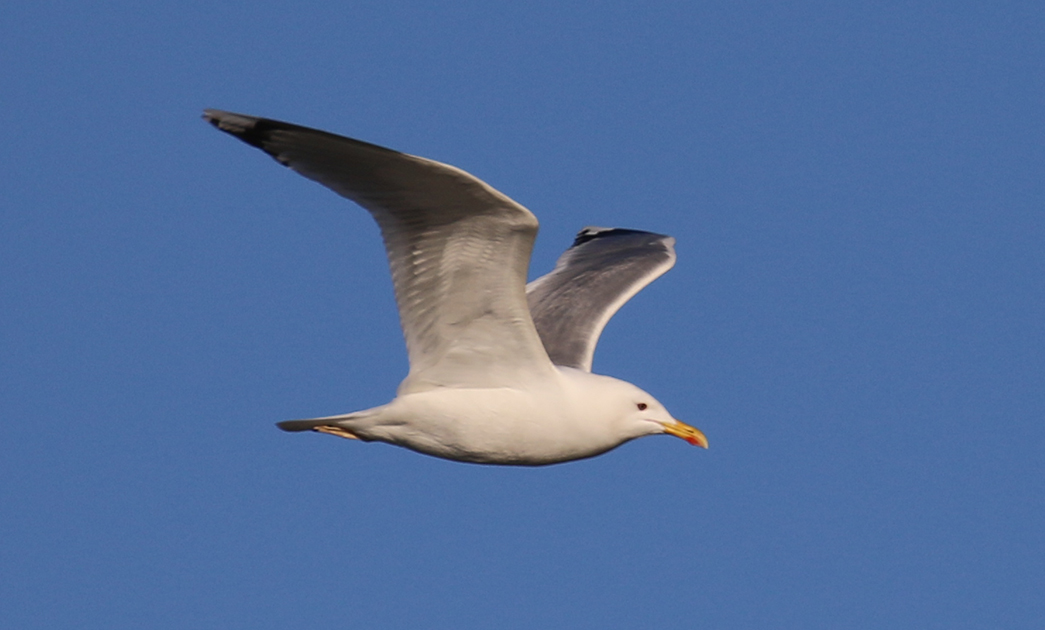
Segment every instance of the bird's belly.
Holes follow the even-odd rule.
[[[544,465],[593,456],[615,447],[575,421],[574,411],[564,398],[545,392],[538,396],[525,390],[498,388],[494,389],[453,389],[435,390],[402,396],[387,406],[378,426],[374,426],[369,437],[438,457],[465,462],[510,465]]]

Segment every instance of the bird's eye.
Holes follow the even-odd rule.
[[[648,405],[645,403],[638,403],[637,406],[638,410],[642,411],[647,409]]]

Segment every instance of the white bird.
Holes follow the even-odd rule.
[[[539,223],[531,212],[472,175],[454,167],[330,133],[278,121],[208,109],[203,117],[221,130],[265,151],[280,163],[368,209],[380,227],[389,261],[411,369],[389,404],[348,414],[278,423],[286,431],[311,430],[354,439],[386,442],[445,459],[485,464],[544,465],[597,456],[637,437],[668,433],[705,448],[708,442],[701,431],[673,418],[655,398],[628,382],[590,372],[594,347],[607,321],[628,299],[675,264],[674,238],[635,230],[585,228],[550,273],[526,285],[527,270]]]

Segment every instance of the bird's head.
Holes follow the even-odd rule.
[[[648,393],[633,385],[618,380],[614,388],[615,408],[619,409],[628,432],[634,433],[636,437],[645,435],[668,434],[682,439],[693,445],[708,448],[707,437],[698,429],[674,418],[661,403]]]

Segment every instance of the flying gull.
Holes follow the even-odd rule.
[[[286,431],[316,431],[347,438],[390,443],[438,457],[465,462],[508,465],[545,465],[595,456],[645,435],[669,434],[706,448],[707,440],[701,431],[673,418],[654,397],[628,382],[591,372],[593,351],[606,322],[627,300],[674,265],[674,238],[637,230],[584,228],[551,272],[527,285],[526,276],[539,224],[532,212],[468,173],[448,165],[322,131],[283,122],[209,109],[203,117],[217,128],[265,152],[284,165],[367,209],[381,227],[411,367],[390,404],[336,416],[278,423]]]

